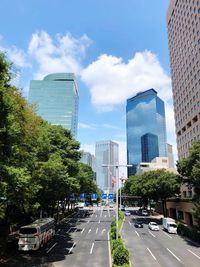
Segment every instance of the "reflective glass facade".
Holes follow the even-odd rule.
[[[110,165],[114,165],[119,163],[118,146],[118,144],[109,140],[105,140],[107,141],[100,141],[96,142],[95,148],[96,166],[96,181],[98,186],[103,192],[108,193],[112,193],[115,189],[112,185],[112,177],[116,177],[116,168],[114,167],[102,167],[102,164]]]
[[[28,98],[29,102],[37,105],[37,113],[43,118],[53,125],[60,125],[67,129],[71,130],[74,137],[77,133],[78,113],[78,93],[76,85],[75,78],[74,74],[70,73],[56,73],[48,75],[42,80],[34,80],[30,81],[29,97]]]
[[[149,148],[151,151],[155,150],[158,145],[158,156],[163,157],[167,157],[166,140],[166,130],[165,115],[164,102],[157,96],[157,92],[153,89],[149,89],[149,90],[139,93],[135,96],[127,100],[126,113],[127,140],[127,160],[128,164],[132,164],[134,166],[132,168],[128,168],[128,176],[136,174],[136,165],[142,161],[142,147],[141,143],[142,137],[147,134],[151,134],[157,137],[157,142],[155,137],[154,142],[149,140]]]
[[[147,133],[141,137],[141,146],[142,162],[151,162],[156,156],[157,158],[159,154],[158,145],[158,136],[150,133]]]

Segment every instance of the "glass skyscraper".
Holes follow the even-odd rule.
[[[142,158],[142,162],[150,162],[156,157],[159,155],[158,144],[158,136],[154,134],[148,133],[141,137],[141,148]]]
[[[29,95],[28,99],[31,104],[36,104],[37,110],[38,115],[39,115],[50,123],[54,125],[60,125],[67,129],[71,130],[74,137],[77,133],[78,113],[78,92],[75,80],[75,77],[73,73],[55,73],[47,75],[43,80],[31,80],[30,83]]]
[[[147,159],[147,155],[151,155],[149,159],[154,155],[158,157],[167,157],[166,132],[165,113],[164,102],[157,96],[157,92],[153,89],[149,89],[149,90],[139,93],[135,96],[127,100],[126,113],[127,140],[127,160],[128,164],[132,164],[134,166],[128,169],[128,176],[136,174],[136,169],[138,164],[145,158]],[[143,144],[148,140],[147,145]]]
[[[98,186],[103,192],[107,193],[111,193],[115,190],[115,186],[112,182],[112,178],[116,178],[116,168],[114,167],[102,167],[102,164],[111,165],[115,165],[119,163],[118,144],[112,141],[108,140],[104,141],[100,141],[96,142],[95,148],[96,166],[96,181]]]

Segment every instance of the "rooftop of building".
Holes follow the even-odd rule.
[[[151,88],[152,89],[149,89],[145,91],[139,92],[134,96],[126,100],[128,101],[126,102],[131,101],[140,97],[141,97],[141,98],[146,96],[149,95],[157,95],[157,91],[155,89]]]

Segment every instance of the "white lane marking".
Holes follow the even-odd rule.
[[[168,247],[167,249],[180,263],[181,261]]]
[[[89,229],[88,233],[92,232],[91,231],[91,229]]]
[[[98,217],[98,215],[95,216]]]
[[[102,217],[103,207],[101,210],[100,217]]]
[[[92,254],[94,245],[94,244],[93,242],[90,250],[90,254]]]
[[[96,235],[98,232],[98,227],[96,230]]]
[[[93,217],[94,213],[90,216]]]
[[[69,249],[69,253],[71,253],[72,249],[75,247],[76,243],[73,243],[72,247]]]
[[[156,259],[156,258],[149,248],[147,248],[147,249],[151,255],[154,259],[155,261]]]
[[[102,235],[106,230],[107,229],[103,229],[101,232]]]
[[[91,221],[89,220],[86,222],[89,223]]]
[[[58,244],[56,243],[50,248],[49,249],[47,252],[48,253]]]
[[[81,234],[84,232],[85,228],[83,228],[81,232]]]
[[[163,231],[164,234],[170,238],[172,238],[170,235]]]
[[[135,233],[136,233],[138,237],[140,236],[136,230],[135,229]]]
[[[100,219],[99,222],[97,223],[100,223]]]
[[[71,231],[72,227],[70,227],[68,231],[65,233],[69,233]]]
[[[187,250],[199,259],[200,259],[200,256],[199,256],[193,252],[189,249],[187,249]]]
[[[107,215],[104,215],[104,217],[107,217]]]
[[[130,226],[131,224],[131,222],[129,221]]]
[[[156,238],[156,237],[152,232],[148,231],[152,236]]]
[[[108,215],[110,218],[110,210],[108,208]]]

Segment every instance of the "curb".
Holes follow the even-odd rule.
[[[109,240],[110,229],[108,232],[108,244],[109,258],[109,267],[112,267],[112,261],[111,252],[110,239]]]

